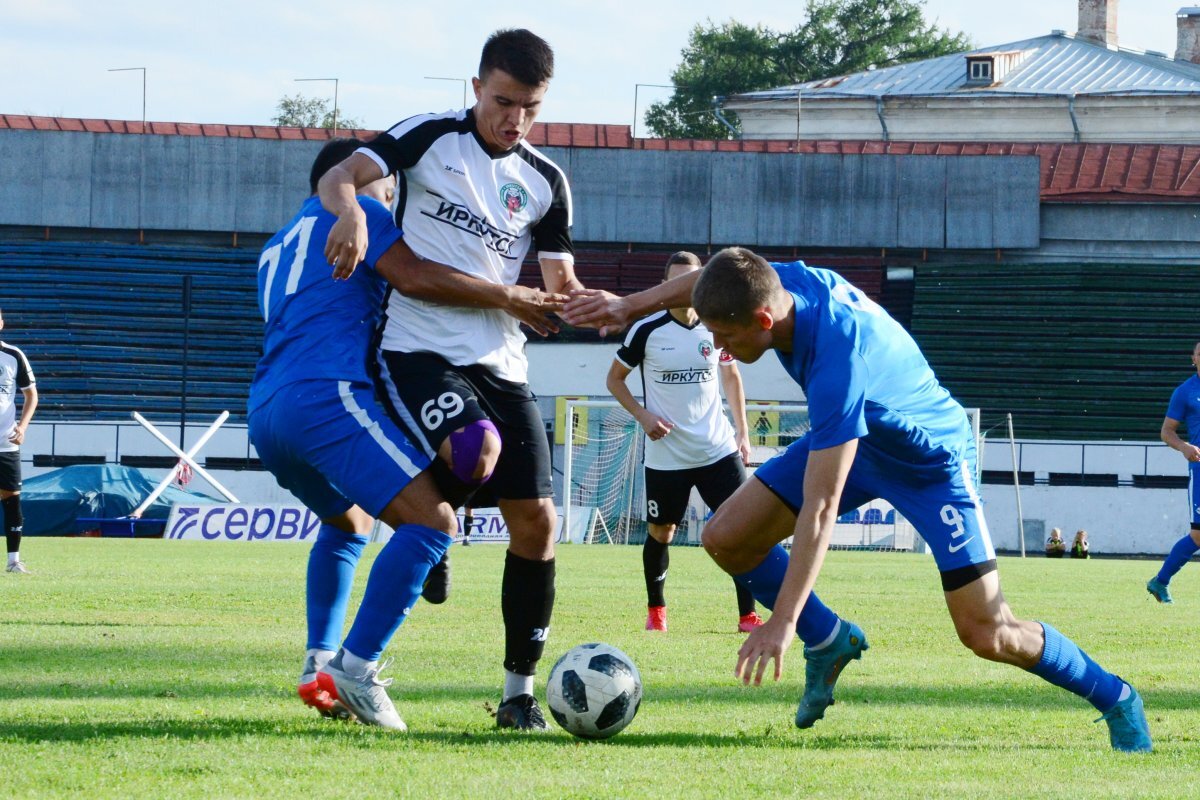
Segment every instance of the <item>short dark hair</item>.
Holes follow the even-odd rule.
[[[693,289],[692,305],[702,319],[743,324],[753,320],[753,312],[770,304],[775,294],[782,290],[782,285],[776,272],[765,259],[746,248],[734,247],[719,251],[705,266]]]
[[[483,47],[478,76],[482,81],[494,69],[502,70],[524,85],[534,87],[549,81],[553,77],[554,61],[553,51],[547,42],[526,29],[501,29],[490,36]]]
[[[664,269],[664,280],[669,278],[671,267],[681,264],[699,267],[703,265],[699,257],[695,254],[689,251],[678,251],[669,257]]]
[[[364,144],[360,140],[353,138],[336,138],[331,140],[323,146],[313,163],[310,173],[310,189],[312,194],[316,194],[318,190],[318,183],[322,176],[333,167],[345,160]]]

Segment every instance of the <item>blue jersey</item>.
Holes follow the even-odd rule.
[[[1189,442],[1193,445],[1200,446],[1200,376],[1193,375],[1174,390],[1166,414],[1168,418],[1181,422],[1186,426]]]
[[[367,362],[370,345],[380,319],[386,284],[373,267],[383,253],[402,236],[388,208],[372,198],[357,198],[367,216],[368,246],[366,257],[347,281],[335,281],[324,254],[326,238],[337,217],[324,210],[318,197],[313,196],[305,202],[296,216],[265,245],[258,266],[258,306],[265,322],[263,353],[250,388],[248,411],[253,412],[283,387],[301,380],[320,379],[355,382],[371,382]]]
[[[807,397],[811,426],[809,448],[826,449],[859,438],[859,454],[884,463],[899,462],[905,465],[945,465],[965,456],[970,426],[964,410],[940,384],[911,336],[875,302],[835,273],[797,263],[772,264],[795,301],[795,324],[792,352],[776,351],[785,369],[798,382]]]

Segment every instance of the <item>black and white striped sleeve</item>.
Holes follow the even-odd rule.
[[[405,119],[379,135],[356,151],[367,156],[377,163],[385,176],[413,167],[437,140],[446,134],[459,131],[464,123],[453,115],[434,115],[424,114]]]
[[[22,351],[14,347],[12,349],[16,357],[17,365],[15,380],[17,387],[22,390],[30,388],[35,385],[35,377],[27,359]]]
[[[646,346],[650,331],[657,327],[649,324],[649,317],[634,324],[628,332],[621,347],[617,351],[615,358],[626,367],[632,370],[641,364],[645,358]]]

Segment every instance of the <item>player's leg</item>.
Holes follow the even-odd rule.
[[[647,594],[647,609],[646,630],[666,632],[667,628],[665,592],[665,583],[669,566],[669,546],[685,513],[692,486],[691,470],[661,470],[645,467],[648,533],[642,552],[643,572]]]
[[[306,650],[297,691],[303,701],[325,716],[350,716],[317,682],[317,674],[334,655],[341,641],[355,568],[367,541],[373,519],[342,494],[310,462],[305,452],[311,442],[295,434],[306,431],[327,432],[331,414],[327,395],[333,382],[311,382],[287,388],[269,403],[256,410],[248,420],[248,433],[264,466],[275,476],[276,480],[323,520],[309,554],[306,579]]]
[[[500,380],[483,367],[471,367],[468,374],[490,416],[500,432],[502,443],[501,455],[487,489],[496,496],[510,536],[502,579],[501,608],[505,627],[504,690],[496,718],[498,726],[527,730],[544,730],[547,726],[533,693],[533,678],[549,633],[555,593],[554,533],[557,520],[551,480],[549,445],[536,401],[528,386]]]
[[[898,510],[913,523],[930,548],[940,571],[946,603],[961,642],[981,658],[1021,667],[1088,700],[1108,721],[1112,747],[1123,750],[1150,750],[1151,742],[1139,695],[1119,677],[1104,670],[1079,647],[1048,624],[1018,619],[1011,611],[1001,590],[992,544],[968,461],[950,467],[945,482],[912,488],[889,497]]]
[[[719,508],[705,527],[703,538],[705,548],[719,565],[752,591],[756,600],[766,608],[773,608],[788,565],[788,554],[778,543],[793,533],[797,513],[803,502],[803,480],[808,452],[808,441],[803,439],[790,446],[786,452],[766,463]],[[796,724],[804,729],[823,716],[825,708],[833,702],[834,687],[842,669],[869,647],[865,636],[858,626],[847,620],[842,620],[812,591],[797,621],[797,633],[805,645],[806,672],[804,693],[797,711]],[[849,484],[843,492],[842,509],[854,508],[871,498]]]
[[[385,408],[402,428],[410,432],[431,458],[431,473],[443,497],[455,508],[465,505],[479,487],[488,481],[496,468],[501,450],[500,434],[480,403],[477,392],[462,368],[454,366],[436,354],[423,352],[407,353],[384,351],[379,361],[381,394]],[[422,596],[431,603],[442,603],[448,598],[450,587],[450,564],[448,551],[431,571]]]
[[[7,572],[17,574],[29,574],[30,572],[20,558],[20,547],[23,529],[23,518],[20,493],[22,483],[20,457],[19,451],[0,452],[0,507],[2,511],[7,549]]]
[[[1189,466],[1189,503],[1192,516],[1190,532],[1177,541],[1171,549],[1157,575],[1149,580],[1146,587],[1148,592],[1160,603],[1171,603],[1172,599],[1168,586],[1172,577],[1188,562],[1200,547],[1200,481],[1197,476],[1200,471],[1200,463],[1191,462]]]
[[[428,470],[429,459],[374,401],[371,387],[339,384],[339,395],[345,412],[338,421],[338,448],[324,448],[312,455],[316,465],[365,510],[395,529],[373,563],[361,604],[341,649],[321,673],[336,690],[336,695],[364,721],[401,731],[406,728],[387,696],[385,683],[377,676],[387,665],[378,664],[383,651],[416,603],[429,571],[442,558],[458,525],[453,510],[442,496]]]
[[[693,470],[697,490],[707,506],[715,511],[746,481],[746,471],[739,452],[735,452],[709,465]],[[755,610],[755,601],[752,592],[735,578],[733,582],[737,601],[739,618],[737,628],[738,632],[749,632],[763,624],[763,620]]]

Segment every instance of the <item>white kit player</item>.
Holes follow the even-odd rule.
[[[6,572],[25,575],[30,572],[21,560],[19,551],[23,529],[23,517],[21,505],[22,474],[19,450],[38,403],[38,397],[34,374],[23,352],[11,344],[0,341],[0,508],[2,512],[8,557]],[[15,398],[19,391],[23,395],[22,413],[17,420]],[[2,314],[0,316],[0,330],[4,327]]]
[[[713,337],[690,306],[659,311],[632,325],[607,374],[607,389],[636,419],[646,434],[644,457],[648,534],[642,550],[648,605],[646,630],[667,631],[664,588],[669,564],[669,546],[686,511],[693,486],[711,509],[715,510],[745,482],[750,452],[743,385],[734,359],[713,346]],[[739,611],[738,631],[749,632],[762,624],[751,591],[734,581]],[[689,252],[678,252],[668,259],[665,280],[701,269],[700,258]],[[634,369],[640,370],[645,405],[639,404],[625,381]],[[736,433],[723,411],[718,377],[737,425]]]
[[[339,219],[328,239],[326,255],[339,275],[358,262],[367,237],[353,189],[394,172],[399,180],[395,218],[417,260],[405,273],[407,282],[388,296],[380,362],[392,413],[423,435],[438,486],[450,503],[461,506],[484,481],[496,499],[511,535],[502,582],[501,604],[506,633],[504,693],[496,717],[498,727],[528,730],[548,727],[533,694],[533,676],[548,635],[554,596],[554,531],[557,515],[553,501],[549,446],[536,400],[528,385],[522,322],[541,335],[558,329],[546,314],[564,304],[567,291],[583,288],[574,276],[570,190],[561,169],[523,141],[538,114],[553,71],[553,53],[547,43],[527,30],[503,30],[492,35],[483,48],[473,108],[413,117],[398,123],[326,175],[320,185],[321,200]],[[531,247],[535,247],[547,292],[516,286],[521,264]]]

